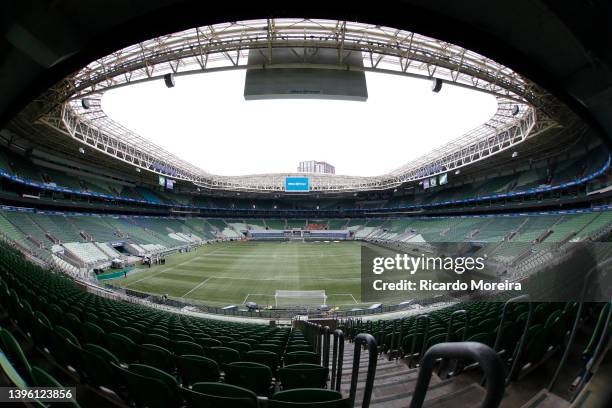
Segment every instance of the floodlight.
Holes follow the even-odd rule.
[[[171,88],[173,88],[175,85],[174,73],[169,73],[164,75],[164,80],[166,87]]]
[[[439,78],[433,78],[432,80],[432,84],[431,88],[432,92],[438,93],[441,89],[442,88],[443,80]]]

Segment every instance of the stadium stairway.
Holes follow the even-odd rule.
[[[410,405],[416,387],[419,368],[409,368],[404,359],[389,359],[382,354],[378,354],[376,372],[370,405],[373,408],[403,408]],[[437,407],[442,408],[478,406],[485,395],[485,390],[481,385],[460,376],[442,380],[434,371],[431,378],[426,395],[424,407]],[[354,343],[345,343],[341,390],[344,394],[348,395],[350,391],[354,351]],[[365,387],[367,368],[369,358],[367,353],[361,352],[359,370],[355,399],[355,407],[361,407]]]

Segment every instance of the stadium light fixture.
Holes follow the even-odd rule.
[[[520,111],[520,109],[518,105],[513,105],[512,112],[511,111],[512,115],[513,116],[517,116]]]
[[[91,103],[90,99],[86,98],[83,98],[81,101],[81,105],[83,108],[84,109],[90,109],[91,107]]]
[[[515,151],[513,152],[511,157],[514,158],[518,157],[518,152]]]
[[[137,167],[135,169],[137,173],[140,173],[141,171],[141,169]]]
[[[460,170],[456,170],[455,173],[455,175],[458,175],[462,172]]]
[[[167,88],[172,88],[175,86],[175,82],[174,75],[173,73],[169,73],[164,75],[164,81]]]
[[[78,153],[85,154],[85,150],[81,147],[79,147],[78,151],[80,152]]]
[[[432,92],[436,93],[440,92],[441,88],[442,88],[443,80],[439,78],[432,78],[432,83],[431,88]]]

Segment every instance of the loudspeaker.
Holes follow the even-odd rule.
[[[84,98],[81,100],[81,104],[84,109],[90,109],[91,105],[90,99]]]
[[[171,88],[175,86],[175,83],[174,74],[170,73],[164,75],[164,79],[165,85],[169,88]]]
[[[432,85],[431,90],[436,93],[437,93],[441,90],[443,81],[439,78],[432,78]]]

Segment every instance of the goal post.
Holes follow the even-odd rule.
[[[291,306],[313,306],[326,305],[326,300],[327,298],[325,290],[298,290],[294,291],[290,290],[276,290],[274,295],[276,307]]]

